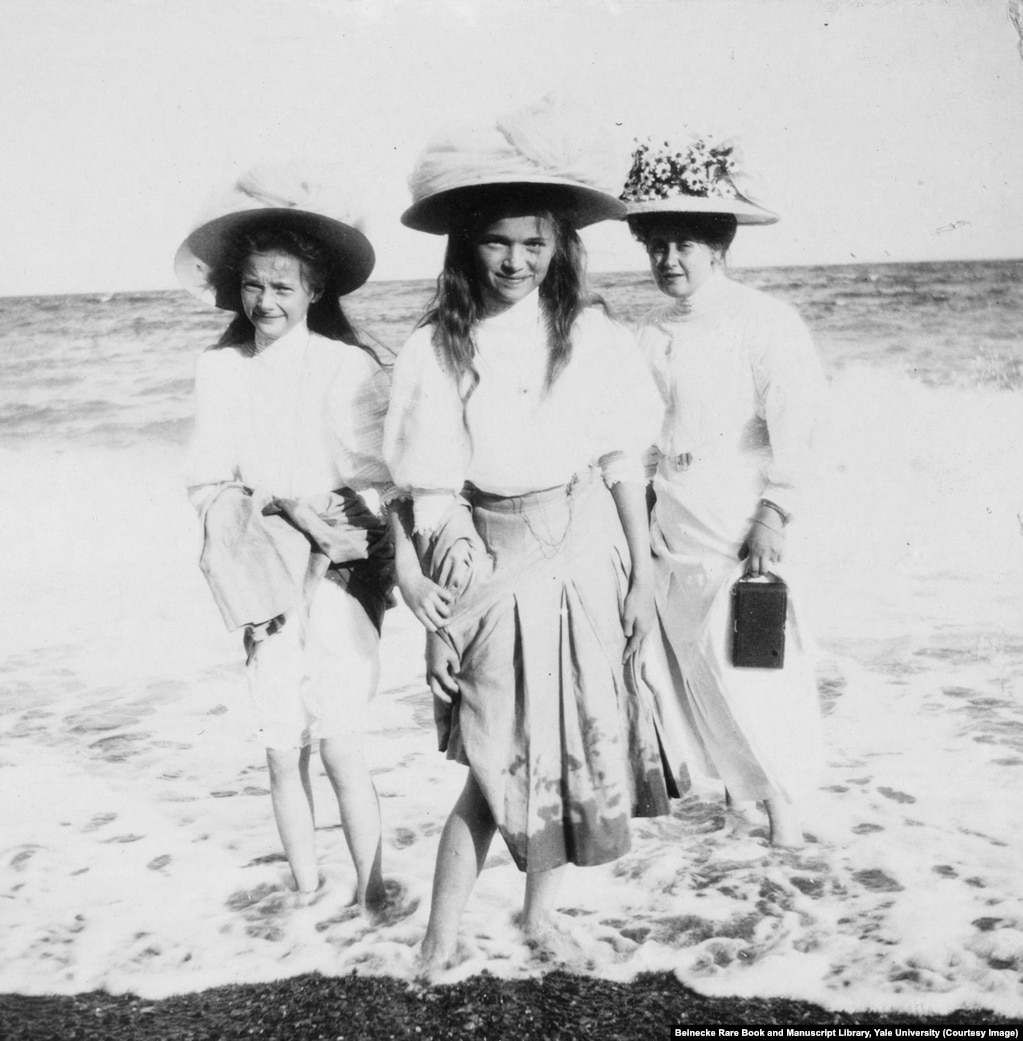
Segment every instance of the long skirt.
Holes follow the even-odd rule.
[[[626,681],[621,609],[628,587],[629,555],[613,499],[598,477],[589,471],[571,484],[522,496],[502,497],[471,491],[471,524],[482,543],[488,566],[466,589],[443,633],[459,656],[459,695],[453,708],[447,755],[469,766],[519,870],[547,870],[566,863],[597,865],[616,859],[630,848],[630,817],[666,815],[671,784],[664,771],[649,693]]]
[[[786,565],[774,569],[790,585],[783,669],[737,668],[731,664],[731,588],[746,568],[737,555],[751,524],[750,506],[757,502],[760,492],[756,473],[738,473],[726,481],[721,470],[673,473],[664,461],[655,486],[657,498],[651,532],[657,579],[657,603],[674,695],[673,704],[658,704],[665,716],[674,713],[688,736],[692,771],[721,780],[734,799],[758,800],[780,796],[793,802],[815,783],[823,760],[814,664],[800,607],[804,590],[804,577],[788,561],[799,556],[790,531],[786,536]]]

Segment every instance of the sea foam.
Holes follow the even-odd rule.
[[[558,904],[567,925],[562,950],[541,958],[514,927],[523,881],[498,839],[466,910],[455,980],[482,971],[513,979],[561,968],[618,981],[664,969],[706,994],[802,997],[835,1009],[877,1008],[939,1013],[968,1005],[1023,1016],[1023,910],[1018,881],[1023,845],[1017,794],[1023,770],[1023,635],[1020,630],[1023,415],[1017,391],[988,379],[923,378],[895,362],[837,352],[831,339],[827,420],[820,433],[821,474],[802,526],[812,575],[827,767],[805,816],[809,843],[798,853],[769,848],[764,820],[745,823],[726,813],[719,785],[702,778],[664,819],[636,821],[632,851],[611,866],[571,870]],[[371,712],[368,754],[382,802],[385,872],[395,888],[395,911],[373,926],[350,906],[355,881],[327,779],[314,770],[324,891],[312,906],[296,907],[274,827],[262,750],[250,742],[240,642],[225,630],[196,567],[199,535],[179,484],[192,351],[139,356],[115,347],[137,388],[164,387],[143,405],[118,387],[100,425],[84,406],[59,419],[8,422],[1,460],[0,531],[9,550],[0,561],[0,625],[6,650],[0,669],[0,778],[5,796],[0,848],[0,992],[73,993],[99,988],[150,997],[307,972],[384,974],[410,980],[426,923],[434,859],[441,829],[464,775],[436,751],[430,700],[422,680],[422,632],[404,607],[387,613],[382,647],[383,679]],[[89,387],[72,382],[51,389],[51,398],[87,400]]]

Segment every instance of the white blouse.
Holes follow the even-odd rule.
[[[211,347],[199,357],[196,376],[196,423],[186,466],[186,483],[190,488],[234,480],[241,481],[261,494],[307,498],[345,486],[359,492],[373,487],[386,500],[394,491],[382,454],[382,437],[390,384],[386,373],[363,349],[314,334],[302,324],[254,355],[248,346]]]
[[[810,469],[813,431],[824,389],[821,366],[808,329],[792,307],[761,292],[734,282],[718,272],[686,301],[678,301],[648,313],[638,329],[639,342],[667,408],[656,447],[670,470],[672,462],[689,454],[693,465],[716,467],[723,473],[736,464],[761,470],[764,496],[789,513],[797,510],[799,489]]]
[[[630,331],[609,319],[600,308],[587,308],[573,328],[571,358],[549,391],[545,386],[548,354],[547,337],[537,291],[508,310],[479,324],[474,334],[479,382],[464,405],[452,373],[444,367],[433,345],[433,327],[418,328],[404,346],[394,367],[391,403],[386,423],[384,453],[398,488],[413,494],[417,530],[429,530],[466,481],[485,491],[501,495],[516,495],[564,484],[587,466],[602,464],[607,482],[644,479],[641,460],[659,428],[663,406]]]

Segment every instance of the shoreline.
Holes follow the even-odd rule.
[[[765,264],[736,264],[733,270],[737,272],[759,273],[824,268],[829,269],[923,267],[935,268],[951,265],[977,266],[988,265],[1023,264],[1023,255],[1015,256],[978,256],[937,259],[877,259]],[[171,284],[160,287],[105,289],[48,290],[33,292],[0,293],[0,299],[11,301],[36,301],[67,297],[92,297],[102,303],[108,303],[119,297],[171,297],[179,300],[185,305],[190,305],[179,285]],[[627,268],[596,268],[589,271],[589,280],[594,283],[620,278],[647,277],[649,272],[647,264],[641,263]],[[433,273],[420,276],[375,278],[366,286],[378,288],[399,285],[421,284],[432,289],[437,277]],[[350,296],[354,300],[365,294],[365,290],[357,290]]]
[[[673,1026],[743,1028],[828,1026],[845,1029],[864,1027],[948,1026],[1018,1029],[1020,1021],[978,1008],[963,1008],[945,1015],[917,1015],[905,1012],[832,1012],[810,1002],[788,999],[704,997],[668,973],[644,974],[627,984],[556,972],[535,979],[503,980],[485,973],[451,985],[424,986],[387,977],[362,976],[328,977],[313,973],[265,984],[232,985],[150,1001],[133,996],[94,992],[65,996],[0,995],[0,1035],[6,1041],[37,1041],[43,1039],[86,1041],[230,1041],[254,1038],[283,1041],[415,1038],[425,1041],[463,1036],[530,1041],[585,1038],[589,1041],[671,1038]]]

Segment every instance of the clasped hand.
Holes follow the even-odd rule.
[[[438,581],[433,581],[416,568],[410,575],[404,577],[399,573],[399,586],[403,599],[415,616],[431,634],[449,622],[454,602],[467,585],[472,571],[472,545],[467,539],[459,539],[447,550],[439,568]]]

